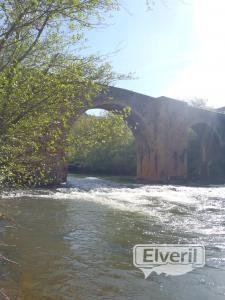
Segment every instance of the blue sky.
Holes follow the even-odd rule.
[[[123,73],[134,72],[137,79],[118,82],[117,86],[157,97],[162,95],[179,99],[189,99],[197,97],[207,99],[209,104],[216,107],[225,106],[225,86],[224,82],[225,74],[225,0],[155,0],[156,4],[151,11],[147,10],[145,0],[122,0],[123,8],[118,12],[114,13],[112,18],[107,18],[108,27],[95,29],[87,33],[89,47],[88,52],[92,53],[109,54],[108,59],[113,66],[115,71]]]

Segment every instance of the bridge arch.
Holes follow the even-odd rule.
[[[75,122],[76,118],[87,110],[93,108],[100,108],[108,110],[120,110],[126,107],[131,107],[131,113],[127,120],[128,124],[133,132],[137,142],[137,178],[149,182],[160,182],[177,181],[182,182],[188,178],[188,167],[187,160],[188,142],[187,133],[189,128],[198,133],[202,125],[207,130],[215,141],[211,144],[218,145],[218,161],[220,156],[225,168],[225,115],[214,111],[192,107],[181,101],[165,97],[155,98],[124,89],[112,87],[107,87],[107,89],[97,95],[93,96],[92,101],[81,101],[86,104],[79,111],[75,112],[70,122]],[[64,132],[55,157],[50,166],[59,183],[66,177],[65,164],[63,159],[65,155],[61,146],[67,133]],[[212,169],[212,162],[202,169]],[[201,174],[210,174],[207,170]],[[49,167],[49,159],[46,157],[47,163]],[[210,144],[210,137],[208,141]]]
[[[136,162],[137,167],[136,174],[137,178],[141,178],[148,175],[149,170],[147,169],[150,165],[149,161],[149,153],[150,149],[148,137],[148,125],[140,112],[135,109],[129,101],[129,98],[123,97],[124,101],[117,98],[113,99],[106,96],[105,98],[98,99],[87,105],[83,108],[72,118],[70,122],[71,126],[76,122],[76,120],[88,110],[95,109],[103,109],[107,111],[110,111],[117,114],[123,114],[124,109],[128,109],[128,113],[125,119],[128,126],[132,132],[135,139],[137,159],[137,164]]]
[[[187,137],[188,141],[187,150],[187,174],[189,179],[195,180],[197,179],[214,181],[220,178],[225,178],[225,172],[223,162],[223,148],[222,148],[220,136],[210,123],[201,121],[199,122],[195,122],[188,128]]]
[[[221,134],[220,133],[220,124],[214,116],[210,115],[206,114],[211,112],[202,109],[196,108],[197,115],[193,115],[189,117],[188,127],[191,128],[196,128],[196,129],[201,127],[207,129],[209,130],[207,131],[213,131],[214,133],[217,137],[218,138],[221,145],[224,144],[224,140]],[[200,110],[201,114],[198,114],[198,110]]]

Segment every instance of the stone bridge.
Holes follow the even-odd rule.
[[[197,172],[195,169],[195,174],[198,179],[212,179],[216,177],[221,179],[225,179],[225,114],[198,108],[191,106],[184,102],[164,97],[155,98],[120,88],[109,87],[107,92],[103,93],[94,99],[92,105],[84,109],[96,108],[100,108],[108,110],[120,110],[127,107],[131,107],[131,112],[127,120],[129,126],[135,136],[137,148],[137,178],[147,182],[167,182],[177,180],[183,181],[188,179],[190,166],[188,160],[193,159],[188,151],[190,131],[194,132],[197,138],[198,146],[196,151],[197,155],[194,159],[196,160]]]

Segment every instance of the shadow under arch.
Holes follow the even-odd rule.
[[[219,136],[215,130],[205,122],[200,122],[191,125],[188,129],[187,165],[188,178],[192,180],[201,180],[213,182],[225,180],[225,166],[224,153]]]

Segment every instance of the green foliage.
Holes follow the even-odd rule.
[[[75,50],[80,50],[80,42],[83,36],[83,30],[94,26],[102,20],[101,15],[118,7],[117,0],[50,0],[46,1],[38,0],[29,1],[10,0],[0,1],[0,185],[40,185],[52,183],[55,179],[51,169],[60,150],[63,155],[69,145],[66,133],[72,118],[91,102],[91,100],[103,87],[119,77],[112,72],[109,65],[101,62],[100,58],[94,56],[88,57],[80,57]]]
[[[54,180],[49,177],[49,171],[44,164],[46,156],[53,161],[61,147],[66,152],[67,143],[67,139],[64,134],[68,129],[69,123],[71,118],[90,101],[94,94],[99,92],[100,86],[96,84],[91,84],[91,91],[89,81],[83,79],[85,76],[89,76],[84,67],[82,71],[82,65],[70,65],[67,69],[61,70],[56,74],[45,74],[39,70],[21,68],[17,67],[10,82],[6,78],[2,90],[0,101],[1,134],[0,139],[0,168],[2,181],[12,183],[13,180],[20,184],[28,183],[34,185],[48,182],[48,180]],[[100,77],[96,72],[96,77],[100,81]],[[5,77],[12,74],[4,73]],[[88,93],[83,91],[90,90]],[[37,165],[40,170],[37,171]]]
[[[40,0],[0,0],[0,72],[10,65],[14,66],[22,62],[30,66],[47,68],[45,66],[55,64],[58,60],[58,54],[65,53],[69,54],[68,46],[73,46],[73,54],[77,45],[77,41],[81,40],[83,36],[83,29],[95,26],[101,22],[103,14],[107,15],[106,13],[119,8],[118,4],[116,0],[50,0],[46,1]]]
[[[128,174],[134,175],[136,171],[136,156],[135,141],[132,133],[124,121],[124,114],[117,114],[109,113],[103,116],[98,117],[87,115],[81,116],[77,122],[74,125],[71,131],[71,135],[73,136],[73,142],[70,149],[69,160],[71,164],[79,164],[83,169],[92,171],[105,173]]]

